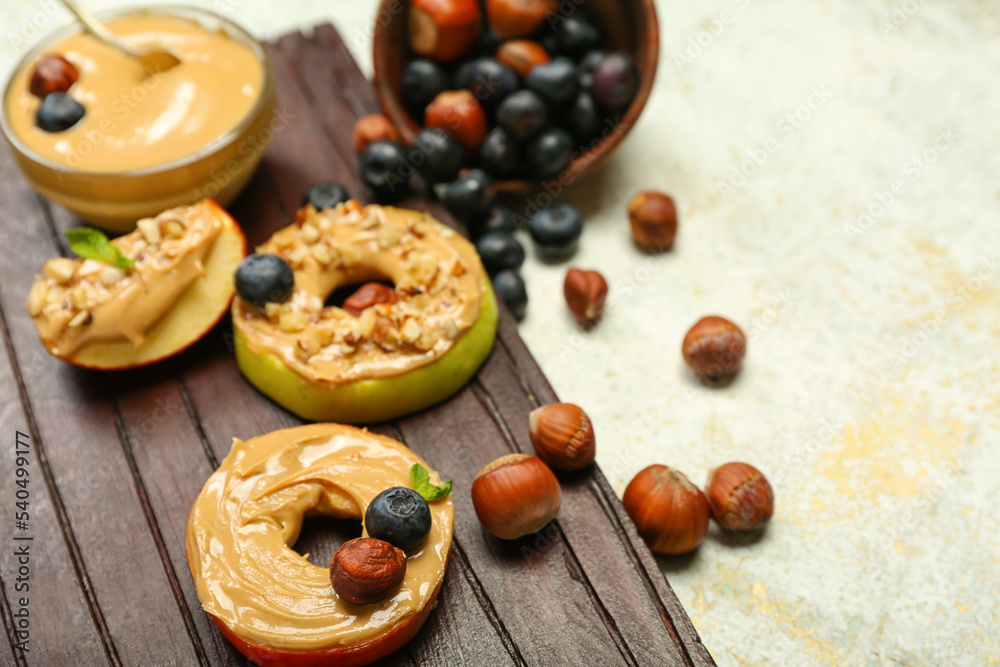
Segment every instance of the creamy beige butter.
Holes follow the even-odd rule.
[[[409,487],[409,470],[414,463],[427,464],[409,449],[394,440],[351,427],[332,424],[317,424],[277,431],[245,441],[234,440],[231,451],[207,482],[192,507],[186,527],[187,556],[200,600],[205,610],[250,644],[272,648],[311,651],[358,645],[375,639],[421,611],[430,602],[443,579],[452,540],[453,505],[450,497],[431,503],[432,527],[425,545],[407,555],[407,571],[402,585],[390,598],[368,605],[355,605],[339,598],[333,589],[328,569],[313,565],[289,547],[298,537],[304,516],[319,514],[345,518],[361,518],[370,501],[381,491],[394,486]],[[440,485],[439,475],[430,470],[431,481]]]
[[[251,111],[260,98],[265,71],[252,49],[220,32],[211,32],[193,20],[163,15],[140,15],[108,21],[108,28],[128,44],[138,49],[165,48],[180,58],[182,64],[166,72],[149,77],[139,61],[102,44],[87,33],[74,34],[51,46],[47,52],[63,55],[79,69],[80,77],[68,93],[86,108],[84,119],[68,130],[58,133],[45,132],[36,126],[35,116],[41,101],[29,92],[28,85],[34,66],[33,62],[16,74],[6,106],[10,125],[17,138],[41,157],[66,166],[97,172],[117,172],[161,165],[191,156],[234,129]]]
[[[29,294],[27,306],[45,346],[55,356],[67,359],[89,344],[130,341],[137,350],[142,346],[147,333],[159,321],[191,283],[204,274],[204,264],[222,230],[223,222],[212,203],[204,201],[196,205],[166,211],[156,218],[140,221],[136,231],[111,241],[125,256],[135,260],[134,266],[126,272],[94,260],[59,258],[49,261],[37,277]]]
[[[474,247],[457,233],[422,213],[389,207],[369,206],[363,209],[354,201],[320,212],[304,208],[295,224],[276,233],[256,252],[280,255],[292,265],[295,275],[294,295],[285,304],[269,304],[264,312],[236,297],[233,307],[234,328],[255,354],[271,353],[309,381],[338,385],[359,380],[394,377],[438,360],[478,321],[486,276]],[[395,283],[398,303],[372,306],[356,317],[337,307],[323,305],[328,295],[340,286],[387,279]]]

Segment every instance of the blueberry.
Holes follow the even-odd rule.
[[[327,181],[315,184],[304,195],[302,201],[302,207],[311,203],[318,212],[326,208],[331,208],[350,199],[350,195],[343,186],[337,183]]]
[[[72,127],[82,119],[86,112],[82,105],[64,92],[52,92],[45,97],[37,113],[36,123],[39,128],[47,132],[56,133],[64,131]]]
[[[504,40],[496,35],[492,30],[486,29],[481,32],[473,48],[476,53],[481,56],[488,57],[494,56],[502,44]]]
[[[478,62],[474,60],[462,62],[458,67],[454,69],[451,79],[452,84],[451,87],[454,90],[467,90],[471,89],[474,68]]]
[[[529,171],[534,178],[543,179],[554,177],[566,169],[570,162],[574,148],[573,140],[564,130],[554,128],[543,131],[525,150],[525,161]]]
[[[578,142],[588,143],[599,135],[602,125],[602,116],[589,92],[581,91],[577,95],[567,110],[565,120],[566,126],[574,136]]]
[[[425,109],[434,99],[437,95],[448,88],[448,79],[444,71],[436,64],[428,60],[419,59],[410,62],[404,69],[400,81],[400,89],[402,97],[411,111],[422,118]]]
[[[511,94],[518,89],[519,81],[515,72],[508,67],[491,58],[481,58],[475,62],[469,88],[484,108],[489,111],[496,110],[503,101]]]
[[[485,235],[477,241],[476,248],[483,262],[484,266],[491,275],[507,269],[517,269],[522,265],[525,257],[524,249],[521,245],[512,235],[500,232],[494,232]]]
[[[623,110],[630,104],[639,87],[639,73],[634,61],[630,56],[620,53],[613,53],[605,57],[594,70],[591,92],[595,100],[600,106],[613,111]]]
[[[583,219],[577,210],[570,206],[563,204],[558,204],[541,210],[529,220],[529,230],[534,241],[537,245],[540,254],[544,257],[552,259],[566,257],[574,252],[583,230]]]
[[[503,179],[514,175],[520,162],[520,157],[518,149],[515,143],[507,133],[501,128],[494,128],[487,136],[481,149],[479,159],[481,166],[496,178]]]
[[[293,270],[285,260],[273,254],[252,254],[242,261],[235,274],[235,288],[242,299],[259,308],[263,308],[268,303],[283,303],[291,296],[294,285],[294,277]]]
[[[527,87],[536,93],[550,105],[558,107],[568,101],[577,90],[578,82],[577,66],[566,57],[558,57],[548,63],[536,66],[529,73],[526,82]]]
[[[486,216],[493,204],[494,196],[492,179],[486,174],[480,170],[474,170],[446,186],[441,200],[447,209],[458,219],[467,224],[477,222]]]
[[[580,88],[589,90],[593,82],[593,73],[597,66],[607,55],[604,51],[598,50],[591,50],[582,59],[578,68],[578,78]]]
[[[558,38],[555,32],[549,32],[538,39],[538,42],[546,51],[550,56],[556,56],[559,52],[559,45]]]
[[[431,529],[431,514],[426,500],[415,491],[404,487],[392,487],[381,492],[370,503],[365,513],[364,525],[369,537],[382,540],[404,551],[411,551],[424,543]]]
[[[518,143],[523,143],[539,132],[548,123],[548,111],[542,99],[535,93],[529,90],[521,90],[510,95],[501,104],[497,112],[497,124],[506,131],[508,135]]]
[[[496,274],[493,279],[494,292],[505,302],[512,315],[519,321],[525,317],[528,300],[525,284],[519,273],[514,270],[505,270]]]
[[[509,208],[501,206],[494,206],[474,228],[475,236],[481,237],[491,233],[498,232],[511,235],[516,231],[516,225],[513,212]]]
[[[387,141],[378,141],[367,146],[361,154],[359,159],[360,165],[361,179],[372,191],[379,200],[388,201],[400,198],[405,192],[411,169],[400,145],[396,143]]]
[[[441,129],[426,128],[417,133],[414,139],[413,148],[415,150],[414,163],[421,175],[430,183],[446,182],[455,179],[462,166],[464,157],[462,148],[455,139]]]
[[[597,28],[580,16],[568,16],[556,27],[555,32],[558,53],[576,59],[580,58],[590,51],[599,47],[601,43],[601,35]]]

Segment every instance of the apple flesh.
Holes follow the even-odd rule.
[[[241,228],[222,207],[212,200],[207,201],[221,221],[222,228],[204,264],[205,274],[194,281],[148,333],[142,346],[136,349],[130,341],[111,343],[94,343],[84,346],[68,362],[81,367],[106,370],[118,370],[151,364],[179,353],[199,340],[213,328],[226,313],[235,293],[234,282],[235,271],[246,255],[246,241]]]
[[[444,400],[460,390],[477,371],[492,349],[496,334],[498,315],[496,299],[488,279],[484,279],[481,286],[482,306],[476,322],[445,355],[431,363],[393,378],[361,380],[339,385],[321,385],[307,380],[290,368],[278,357],[268,353],[258,354],[251,350],[235,325],[235,353],[238,366],[249,382],[276,402],[303,419],[356,424],[379,422],[423,409]]]

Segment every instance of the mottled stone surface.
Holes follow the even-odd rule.
[[[600,465],[620,492],[638,469],[655,462],[676,466],[700,484],[713,466],[733,459],[752,462],[770,476],[778,496],[776,519],[760,539],[727,538],[714,528],[697,554],[660,562],[720,665],[1000,665],[1000,520],[992,511],[999,473],[1000,191],[1000,4],[938,0],[856,3],[733,0],[690,3],[659,1],[663,50],[656,89],[637,128],[607,168],[567,190],[562,200],[577,205],[589,220],[580,251],[570,264],[602,271],[611,286],[608,316],[595,330],[581,332],[561,303],[564,267],[528,259],[524,272],[532,302],[521,332],[562,398],[585,405],[598,431]],[[219,0],[190,3],[225,11],[265,38],[330,19],[339,27],[368,71],[375,0]],[[741,375],[726,387],[702,387],[683,365],[679,349],[685,330],[703,315],[715,313],[737,321],[749,335],[748,355]],[[677,246],[664,256],[645,257],[631,245],[624,209],[631,194],[648,187],[674,194],[682,214]],[[0,2],[0,72],[7,73],[33,33],[68,21],[52,0]],[[96,9],[125,3],[89,0]]]

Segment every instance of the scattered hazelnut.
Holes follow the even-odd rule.
[[[652,465],[639,472],[626,488],[622,502],[638,531],[652,551],[668,555],[684,554],[695,550],[703,541],[708,531],[709,515],[709,504],[704,494],[682,473],[663,465]]]
[[[751,465],[739,462],[731,462],[723,465],[710,472],[705,486],[712,517],[722,529],[736,531],[753,531],[766,524],[773,514],[774,504],[774,496],[772,488],[762,473]]]
[[[41,99],[54,92],[67,92],[78,79],[79,75],[77,68],[61,55],[51,54],[46,54],[39,59],[31,76],[29,86],[30,92]]]
[[[398,298],[394,289],[380,283],[372,283],[363,284],[359,289],[346,299],[342,308],[357,318],[367,309],[377,304],[395,304]]]
[[[602,316],[608,289],[607,283],[601,274],[595,271],[572,268],[567,272],[564,284],[564,292],[565,298],[571,312],[578,322],[585,325],[593,324]]]
[[[479,34],[481,17],[478,0],[413,0],[410,4],[408,25],[411,48],[419,55],[439,61],[448,61],[455,60],[469,51]]]
[[[407,563],[405,553],[401,550],[382,540],[370,538],[356,538],[343,544],[333,557],[330,564],[330,575],[334,590],[341,597],[355,604],[367,604],[379,601],[389,595],[391,591],[400,585],[405,577]]]
[[[541,26],[551,8],[548,0],[487,0],[486,10],[491,28],[495,35],[502,38],[521,37],[532,33]]]
[[[473,504],[479,520],[490,533],[502,539],[515,539],[538,531],[556,517],[561,504],[561,491],[555,475],[539,458],[521,454],[510,454],[494,461],[483,468],[474,480],[471,490]]]
[[[522,79],[526,78],[533,67],[550,62],[550,58],[545,49],[536,42],[528,40],[514,40],[503,43],[496,53],[496,59],[517,73]]]
[[[446,91],[439,94],[426,109],[425,118],[425,127],[441,129],[453,136],[461,144],[468,154],[475,154],[484,142],[488,129],[486,114],[473,93],[467,90]]]
[[[638,193],[631,201],[628,208],[632,234],[636,244],[647,250],[669,250],[674,242],[678,223],[676,207],[672,198],[655,190]]]
[[[380,141],[399,142],[400,136],[392,122],[385,116],[380,114],[372,114],[360,118],[356,123],[354,129],[354,148],[357,153],[361,153],[368,145]]]
[[[580,470],[592,464],[595,458],[596,444],[593,427],[588,415],[578,406],[568,403],[557,403],[534,409],[529,415],[530,437],[539,458],[553,469],[568,471]]]
[[[687,364],[697,373],[713,380],[734,374],[740,370],[745,351],[745,338],[741,329],[735,324],[721,317],[715,316],[701,318],[686,334],[682,346],[682,353]]]

